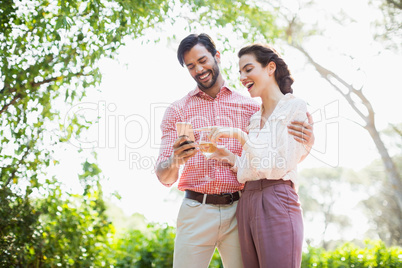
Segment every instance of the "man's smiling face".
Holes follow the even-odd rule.
[[[220,55],[218,52],[214,57],[202,44],[197,44],[190,50],[184,54],[184,62],[191,75],[197,83],[200,89],[204,91],[209,89],[214,86],[218,78],[220,73],[218,63],[220,60]]]

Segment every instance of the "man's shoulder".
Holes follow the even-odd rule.
[[[191,92],[189,92],[181,98],[174,101],[168,106],[171,108],[180,109],[185,107],[186,105],[193,97],[191,94]]]

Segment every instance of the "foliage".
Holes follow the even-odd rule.
[[[353,267],[357,268],[370,267],[383,267],[394,268],[401,267],[402,261],[402,247],[396,247],[386,248],[384,243],[381,241],[370,241],[366,240],[364,248],[360,248],[350,243],[346,243],[332,251],[326,251],[321,248],[317,248],[309,247],[307,253],[303,253],[302,263],[302,267],[335,268],[346,268]]]
[[[43,256],[43,267],[52,267],[56,266],[67,267],[87,267],[91,266],[102,267],[107,267],[110,261],[107,257],[110,251],[110,239],[113,232],[113,228],[103,212],[105,208],[102,199],[100,198],[101,192],[90,190],[85,196],[75,195],[70,195],[68,199],[64,200],[63,199],[60,187],[56,187],[54,196],[50,196],[45,200],[41,200],[47,207],[43,207],[44,215],[41,221],[42,229],[41,231],[43,240],[36,257]]]
[[[380,18],[373,22],[374,33],[374,37],[378,40],[382,42],[386,48],[398,52],[402,51],[402,12],[402,0],[370,0],[369,3],[381,11],[382,15]]]
[[[60,183],[53,179],[48,181],[40,188],[44,195],[24,199],[17,195],[14,200],[8,200],[2,193],[1,212],[1,222],[0,228],[2,235],[0,257],[0,267],[89,267],[93,265],[97,267],[105,267],[109,265],[110,243],[114,230],[105,213],[106,208],[102,196],[102,190],[99,181],[99,172],[93,163],[84,162],[84,172],[81,176],[81,180],[85,189],[83,195],[66,193],[62,188]],[[19,210],[19,215],[8,214],[9,210],[13,213]],[[6,211],[6,205],[16,207]],[[15,201],[22,202],[29,202],[22,206]]]
[[[71,118],[69,125],[60,124],[60,128],[66,133],[46,132],[47,122],[57,120],[58,110],[54,108],[55,100],[60,96],[60,101],[70,103],[86,94],[84,89],[97,85],[102,79],[96,64],[101,57],[112,57],[120,46],[124,44],[124,37],[128,35],[135,37],[141,35],[144,29],[150,27],[162,19],[168,7],[164,1],[61,1],[57,2],[44,0],[28,1],[9,1],[1,1],[0,26],[0,132],[1,138],[0,145],[1,180],[3,188],[9,187],[12,182],[23,180],[29,184],[20,187],[35,188],[38,184],[39,177],[52,162],[57,163],[51,156],[54,151],[47,149],[59,141],[67,141],[73,133],[78,136],[82,130],[88,127],[88,123],[81,122],[77,117]]]
[[[12,267],[12,264],[25,263],[22,259],[24,255],[30,255],[29,253],[34,252],[34,249],[30,250],[32,245],[36,245],[40,243],[40,234],[36,231],[39,225],[38,220],[39,216],[39,212],[35,210],[34,206],[29,199],[26,199],[6,188],[0,189],[0,267]]]
[[[136,230],[128,230],[123,236],[119,238],[115,244],[115,254],[114,258],[116,261],[115,267],[171,267],[172,267],[173,261],[173,254],[175,231],[173,227],[167,226],[161,226],[154,224],[148,224],[146,231]]]
[[[85,266],[99,264],[96,257],[101,247],[107,246],[106,237],[109,226],[103,214],[102,196],[98,179],[90,179],[101,172],[93,163],[85,162],[81,181],[85,188],[82,196],[63,194],[58,183],[60,178],[48,180],[47,168],[58,163],[53,155],[56,144],[68,141],[72,135],[78,135],[91,124],[73,116],[66,125],[59,118],[60,104],[71,105],[85,95],[85,90],[99,84],[101,76],[96,64],[103,57],[113,57],[117,49],[125,43],[124,38],[130,36],[135,38],[142,35],[144,30],[153,27],[159,22],[163,21],[168,8],[168,1],[140,1],[102,0],[90,1],[6,0],[0,2],[0,187],[0,261],[3,267],[27,266],[31,264],[36,266],[61,264],[65,267],[74,263]],[[60,126],[60,130],[54,129],[53,125]]]
[[[263,39],[268,40],[273,40],[279,35],[279,31],[275,24],[276,13],[271,10],[263,9],[254,1],[237,0],[237,1],[224,0],[220,1],[208,0],[181,0],[181,2],[189,5],[193,15],[185,15],[191,25],[190,27],[196,27],[197,23],[206,26],[214,25],[215,27],[222,28],[229,25],[233,34],[240,36],[249,41],[254,41]],[[228,40],[227,36],[221,36],[221,38]]]
[[[93,265],[97,267],[104,267],[108,266],[108,260],[106,255],[110,252],[110,244],[113,233],[113,228],[105,213],[106,208],[103,198],[102,189],[98,175],[99,177],[100,169],[94,164],[87,161],[83,164],[84,173],[79,176],[84,185],[84,192],[82,195],[76,194],[68,194],[65,199],[60,186],[56,186],[52,192],[54,195],[48,195],[46,199],[39,200],[39,205],[42,209],[41,223],[42,227],[43,247],[40,248],[42,256],[46,259],[44,267],[52,267],[58,265],[64,267],[70,267],[74,266],[83,267],[88,267]]]

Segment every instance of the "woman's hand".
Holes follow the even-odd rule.
[[[211,159],[216,160],[220,162],[227,163],[231,166],[230,170],[237,172],[237,167],[235,167],[235,164],[236,156],[225,147],[223,146],[218,145],[216,151],[207,159]]]
[[[221,127],[215,126],[211,126],[213,127],[209,127],[210,131],[210,133],[208,136],[211,142],[216,146],[217,143],[221,141],[222,138],[234,138],[238,140],[242,145],[242,146],[246,143],[247,139],[247,134],[240,129],[239,128]]]

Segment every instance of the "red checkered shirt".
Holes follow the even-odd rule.
[[[217,125],[238,128],[244,131],[249,124],[249,119],[261,107],[254,100],[231,90],[224,84],[217,95],[215,99],[206,94],[197,87],[183,98],[170,105],[167,109],[161,124],[162,137],[160,153],[157,161],[156,166],[161,162],[166,160],[173,154],[173,143],[177,139],[176,122],[191,122],[194,128]],[[244,185],[237,181],[236,174],[231,171],[228,164],[219,162],[215,160],[207,160],[200,151],[197,154],[188,160],[182,170],[178,185],[178,189],[182,191],[186,190],[190,190],[202,193],[210,194],[233,193],[242,189]],[[242,151],[241,144],[235,139],[223,139],[219,145],[223,145],[232,152],[240,156]],[[199,143],[200,132],[194,131],[195,141]],[[208,176],[214,180],[206,180],[205,177],[208,169]]]

